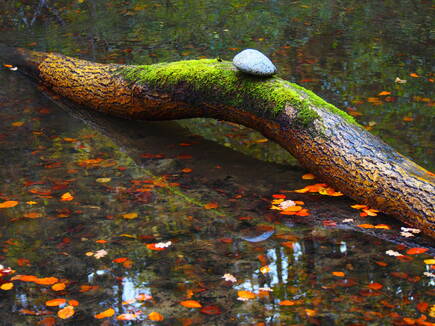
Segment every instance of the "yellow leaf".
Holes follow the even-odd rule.
[[[19,127],[23,125],[25,123],[21,121],[15,121],[17,122],[13,122],[11,125],[15,127]]]
[[[61,201],[70,201],[74,199],[74,197],[70,194],[72,193],[67,192],[65,193],[61,196]]]
[[[97,177],[96,182],[103,183],[107,183],[111,181],[111,178],[106,177],[104,178],[98,178]]]
[[[164,320],[164,316],[157,312],[151,312],[148,316],[148,318],[152,321],[162,321]]]
[[[187,301],[183,301],[179,303],[185,307],[192,308],[201,308],[202,306],[198,301],[194,300],[185,300]]]
[[[110,308],[100,313],[95,315],[94,317],[97,319],[107,318],[108,317],[112,317],[115,313],[114,309]]]
[[[6,201],[2,203],[0,203],[0,208],[6,208],[15,207],[18,203],[18,201]]]
[[[132,213],[127,213],[122,215],[123,218],[128,219],[134,219],[138,217],[138,214],[135,212],[130,212]]]
[[[66,306],[66,307],[60,310],[59,310],[57,314],[59,318],[63,319],[67,319],[74,315],[75,311],[73,306]]]
[[[260,269],[261,273],[265,274],[270,272],[271,269],[270,268],[267,264],[266,266],[261,267]]]
[[[13,287],[13,283],[9,282],[5,283],[3,283],[0,287],[1,290],[6,290],[4,291],[11,290]]]

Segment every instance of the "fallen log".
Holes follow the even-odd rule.
[[[34,76],[56,93],[89,108],[122,118],[150,120],[167,120],[200,117],[206,117],[235,122],[259,131],[265,136],[275,141],[296,157],[301,164],[325,182],[357,201],[394,216],[407,225],[420,229],[426,234],[435,239],[434,175],[397,152],[387,144],[358,125],[353,118],[306,89],[277,77],[261,78],[240,73],[228,62],[215,59],[192,60],[139,66],[94,63],[61,55],[0,46],[0,55],[7,64],[16,65],[18,69]]]

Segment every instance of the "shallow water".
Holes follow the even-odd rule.
[[[66,288],[55,292],[50,281],[13,280],[13,289],[0,291],[0,319],[2,325],[68,324],[73,325],[387,325],[431,321],[435,315],[431,258],[435,253],[432,241],[420,235],[408,238],[400,235],[401,224],[386,216],[361,217],[349,198],[290,192],[317,182],[300,178],[306,172],[284,151],[247,128],[204,119],[156,123],[124,121],[85,111],[48,94],[18,72],[0,70],[0,201],[18,201],[17,206],[0,209],[1,264],[16,271],[11,275],[4,275],[1,282],[6,285],[14,275],[56,277]],[[359,122],[428,169],[434,168],[431,87],[429,34],[430,28],[430,3],[405,1],[362,4],[350,0],[345,7],[331,1],[176,1],[57,1],[49,10],[19,1],[1,3],[0,29],[4,43],[47,51],[55,51],[100,62],[147,63],[216,56],[229,59],[242,48],[255,47],[268,54],[278,66],[281,76],[317,92],[330,102],[356,115]],[[274,194],[305,203],[309,216],[286,216],[270,209]],[[75,314],[65,320],[57,316],[59,310],[72,304]],[[46,301],[57,298],[68,300],[59,307],[46,306]],[[115,316],[97,319],[93,316],[112,307]],[[202,307],[188,308],[179,303],[190,299],[199,302]],[[163,322],[151,321],[148,316],[153,310],[164,317]],[[361,224],[386,225],[392,229],[364,229]],[[407,254],[409,248],[426,248],[425,254]],[[405,254],[400,258],[385,254],[388,249]],[[229,272],[237,282],[226,281],[221,277]],[[170,246],[156,250],[155,243],[165,243]],[[407,83],[395,83],[396,76]],[[120,315],[133,320],[119,321]]]

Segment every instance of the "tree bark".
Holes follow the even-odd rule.
[[[297,158],[302,165],[331,186],[359,202],[394,216],[407,225],[420,229],[426,234],[435,239],[434,175],[402,155],[354,122],[352,118],[306,89],[276,77],[270,78],[260,78],[244,75],[234,69],[230,63],[216,60],[195,60],[146,66],[131,66],[95,63],[55,54],[0,47],[0,56],[6,59],[4,63],[17,65],[19,69],[33,75],[58,94],[92,109],[122,118],[152,120],[167,120],[198,117],[206,117],[235,122],[259,131],[265,136],[275,141]]]

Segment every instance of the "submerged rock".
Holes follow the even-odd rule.
[[[239,70],[245,73],[258,76],[270,76],[276,73],[277,69],[275,65],[271,61],[269,58],[259,51],[254,49],[246,49],[236,55],[233,59],[233,65]]]

